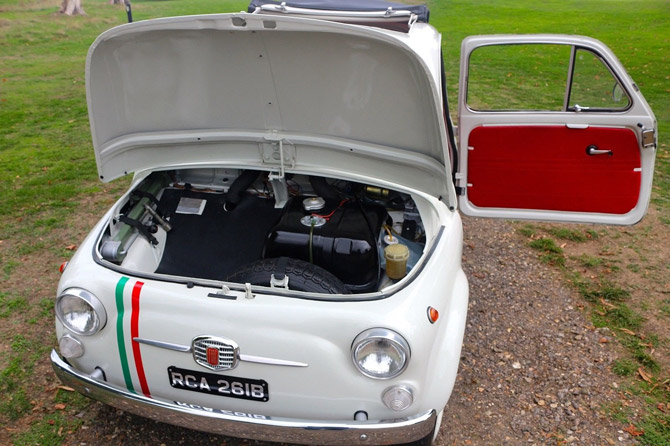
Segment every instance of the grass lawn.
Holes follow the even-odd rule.
[[[9,427],[0,431],[0,444],[60,444],[64,436],[77,428],[76,415],[88,401],[57,386],[46,363],[48,352],[55,343],[52,306],[60,262],[67,260],[102,210],[108,207],[127,184],[127,178],[106,185],[98,182],[87,115],[84,84],[84,63],[88,47],[100,32],[126,22],[124,7],[101,0],[83,0],[86,17],[67,17],[56,14],[60,0],[0,0],[0,216],[0,275],[3,285],[0,297],[0,425]],[[607,308],[594,308],[597,324],[617,324],[613,316],[633,318],[625,313],[625,308],[644,313],[643,305],[628,301],[622,284],[606,272],[614,266],[633,274],[645,268],[645,261],[631,261],[616,247],[651,244],[654,231],[668,231],[670,224],[670,104],[670,7],[668,0],[625,1],[621,0],[549,0],[542,2],[526,0],[455,0],[431,2],[431,23],[442,32],[450,100],[455,105],[457,94],[460,42],[466,35],[505,33],[554,33],[583,34],[600,39],[616,53],[655,111],[660,135],[652,202],[658,224],[650,231],[638,226],[618,237],[619,231],[605,229],[601,238],[583,230],[576,235],[601,244],[600,250],[590,254],[551,252],[549,258],[565,258],[566,276],[597,306],[601,297],[619,309],[616,315]],[[661,364],[648,362],[649,348],[630,337],[621,339],[631,356],[617,365],[617,372],[631,378],[629,391],[649,400],[647,417],[629,421],[625,412],[616,412],[623,420],[639,423],[646,433],[638,438],[647,444],[670,444],[669,418],[654,408],[657,403],[668,400],[667,383],[662,384],[669,371]],[[246,2],[218,0],[180,0],[162,1],[138,0],[133,2],[134,20],[165,16],[246,10]],[[564,232],[551,226],[521,226],[538,249],[551,245],[559,248]],[[666,257],[653,262],[659,287],[667,286],[669,247],[664,247]],[[592,281],[574,274],[579,268],[595,268]],[[651,381],[636,379],[635,370],[645,366]],[[658,314],[670,316],[670,300],[658,305]],[[614,288],[616,300],[596,294]],[[603,239],[607,240],[609,253],[603,261]],[[657,334],[657,345],[670,342]]]

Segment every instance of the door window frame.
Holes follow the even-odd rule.
[[[494,42],[478,46],[468,53],[467,65],[468,75],[465,84],[465,100],[464,105],[471,113],[512,113],[517,112],[526,113],[530,112],[537,113],[567,113],[571,112],[578,113],[590,112],[607,113],[624,113],[633,107],[633,96],[630,92],[621,78],[608,62],[606,58],[594,49],[586,46],[573,43],[543,42]],[[470,84],[470,59],[477,49],[496,46],[521,46],[524,45],[560,45],[570,47],[570,53],[566,75],[566,85],[564,90],[563,105],[562,110],[522,109],[480,109],[472,108],[468,102],[467,98]],[[572,96],[577,54],[580,49],[593,55],[604,66],[628,99],[628,103],[626,107],[617,108],[597,107],[591,107],[587,106],[579,109],[570,105],[570,97]]]

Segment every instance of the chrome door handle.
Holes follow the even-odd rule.
[[[586,151],[587,155],[591,156],[596,155],[607,155],[612,156],[613,154],[612,150],[604,150],[598,149],[597,145],[589,145],[586,149]]]

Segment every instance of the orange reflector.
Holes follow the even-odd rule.
[[[68,261],[64,261],[60,266],[59,268],[59,272],[62,274],[67,266],[69,262]]]
[[[429,321],[433,324],[437,321],[439,317],[439,313],[436,309],[432,307],[428,307],[428,311],[427,312]]]

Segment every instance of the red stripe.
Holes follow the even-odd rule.
[[[140,344],[134,341],[135,338],[139,336],[138,326],[140,309],[139,303],[141,290],[144,283],[139,281],[134,284],[132,295],[131,333],[133,355],[142,391],[145,396],[151,397],[145,375],[140,349]]]

